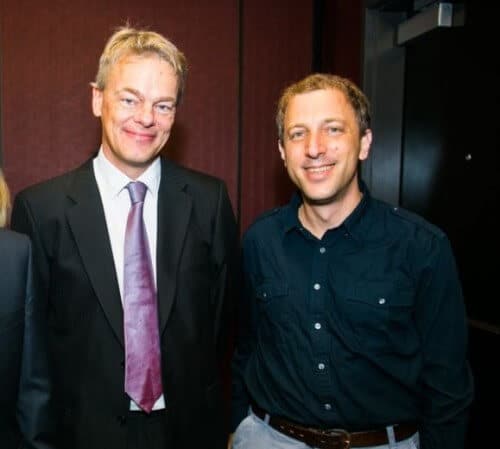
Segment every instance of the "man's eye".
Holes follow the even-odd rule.
[[[123,105],[128,107],[133,106],[136,104],[136,100],[132,98],[121,98],[120,101]]]
[[[156,109],[161,113],[163,114],[167,114],[173,112],[175,108],[175,105],[171,103],[161,103],[156,105]]]
[[[327,129],[327,133],[331,135],[336,134],[342,130],[337,126],[330,126],[325,129]]]
[[[305,134],[304,131],[300,130],[301,131],[295,131],[290,133],[289,136],[290,140],[296,140],[301,139],[304,135]]]

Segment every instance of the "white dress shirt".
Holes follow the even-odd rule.
[[[101,148],[93,163],[94,172],[103,206],[107,228],[113,256],[120,294],[123,303],[123,288],[124,244],[126,225],[129,211],[131,207],[131,202],[129,194],[126,188],[127,184],[133,181],[140,181],[147,185],[147,189],[143,209],[143,216],[149,244],[155,282],[157,274],[156,260],[158,193],[161,175],[161,163],[158,157],[138,179],[132,180],[112,164],[105,156]],[[165,400],[163,394],[154,405],[153,410],[165,408]],[[131,400],[130,410],[141,410],[138,406]]]

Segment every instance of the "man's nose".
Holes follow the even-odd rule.
[[[311,133],[308,138],[306,144],[306,151],[308,156],[312,158],[316,158],[324,153],[324,143],[322,138],[319,133]]]
[[[139,105],[136,111],[135,120],[140,123],[145,127],[151,127],[154,123],[154,111],[152,106],[144,103]]]

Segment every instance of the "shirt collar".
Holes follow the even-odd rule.
[[[360,189],[362,193],[362,199],[356,207],[340,226],[344,228],[354,239],[361,241],[363,238],[363,231],[361,227],[362,220],[371,201],[371,197],[368,189],[366,185],[363,181],[360,181]],[[302,203],[302,198],[299,191],[296,190],[287,206],[283,209],[282,218],[283,229],[284,233],[288,233],[291,229],[301,229],[302,226],[298,218],[298,209]]]
[[[283,209],[282,218],[283,229],[284,233],[288,233],[291,229],[297,229],[303,228],[298,218],[298,209],[302,203],[302,198],[299,191],[296,191],[293,195],[288,205]]]
[[[371,201],[371,197],[366,184],[362,181],[360,181],[360,188],[362,195],[361,201],[351,213],[344,221],[342,225],[349,234],[355,239],[361,242],[363,238],[362,221],[367,212],[368,206]]]
[[[103,152],[101,147],[95,159],[96,167],[99,171],[103,180],[106,185],[106,190],[111,197],[117,197],[126,186],[126,185],[134,180],[131,179],[112,164],[106,157]],[[152,195],[156,197],[158,193],[161,175],[161,164],[160,159],[158,156],[150,165],[136,180],[145,183]]]

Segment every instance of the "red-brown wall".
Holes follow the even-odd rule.
[[[106,40],[115,27],[128,21],[135,26],[146,26],[170,37],[188,57],[189,69],[186,96],[179,110],[174,131],[165,151],[167,155],[184,164],[219,176],[227,182],[234,208],[241,220],[242,231],[264,210],[287,201],[292,190],[279,157],[274,120],[275,105],[281,90],[288,84],[311,72],[313,48],[313,0],[215,0],[208,2],[196,0],[173,1],[165,0],[148,0],[140,3],[129,0],[54,0],[50,2],[34,2],[30,0],[0,0],[0,92],[1,132],[0,149],[7,180],[14,194],[26,186],[61,173],[82,163],[97,150],[100,140],[99,122],[91,113],[89,83],[94,79],[98,58]],[[332,0],[324,3],[322,55],[324,70],[334,70],[359,81],[361,38],[361,0],[350,1]]]
[[[274,116],[277,101],[281,91],[286,85],[305,76],[311,71],[312,49],[312,2],[255,0],[244,4],[242,29],[243,27],[242,125],[240,130],[242,134],[241,157],[241,229],[245,230],[258,213],[287,201],[292,187],[279,156]]]
[[[236,142],[237,131],[238,17],[237,3],[231,0],[218,0],[214,2],[149,0],[145,2],[86,0],[35,2],[23,0],[0,0],[2,9],[0,39],[2,59],[1,96],[3,161],[7,179],[14,193],[32,183],[63,172],[83,162],[97,149],[100,141],[99,121],[91,114],[89,83],[94,79],[98,58],[106,40],[116,26],[123,25],[127,19],[132,25],[149,27],[164,34],[173,40],[188,58],[189,70],[186,95],[179,111],[173,136],[166,149],[177,161],[222,177],[227,181],[232,199],[236,206],[237,161]]]

